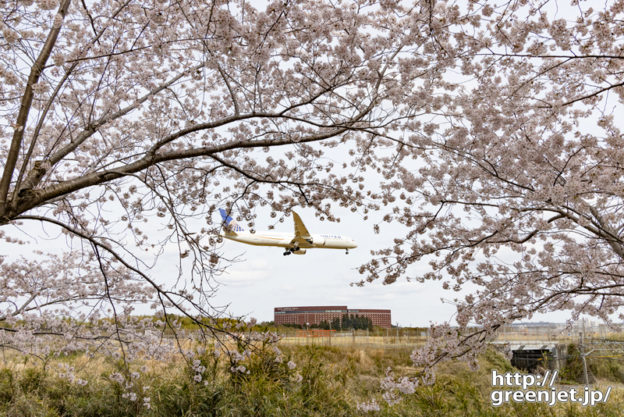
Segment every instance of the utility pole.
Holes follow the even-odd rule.
[[[309,322],[306,322],[306,344],[307,346],[310,342],[309,326],[310,326]]]
[[[396,326],[396,344],[400,343],[399,342],[399,325],[397,321]]]
[[[579,347],[580,355],[582,359],[583,365],[583,376],[585,385],[588,386],[589,384],[588,379],[588,375],[586,362],[586,358],[583,345],[584,341],[583,332],[579,332],[579,340],[580,338]]]
[[[583,372],[584,382],[587,387],[589,384],[588,372],[587,367],[586,357],[591,351],[587,353],[585,353],[584,348],[584,343],[585,325],[585,321],[583,318],[582,326],[582,330],[580,333],[580,344],[579,348],[583,364]]]
[[[331,346],[332,329],[331,320],[327,320],[329,321],[329,328],[328,341],[328,345]]]

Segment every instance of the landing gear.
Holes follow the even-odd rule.
[[[287,248],[283,254],[285,256],[292,254],[292,253],[297,251],[301,248],[297,247],[292,247],[294,248]]]
[[[345,253],[348,255],[349,254],[349,250],[347,248]]]

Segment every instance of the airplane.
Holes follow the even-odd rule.
[[[285,248],[284,257],[293,253],[299,255],[304,255],[309,248],[345,249],[347,255],[350,249],[358,247],[353,239],[342,235],[326,234],[310,234],[297,213],[293,211],[294,229],[294,233],[290,233],[270,232],[266,231],[254,233],[247,231],[233,219],[228,214],[224,209],[218,209],[223,219],[224,227],[221,236],[231,240],[247,244],[259,246],[273,246]]]

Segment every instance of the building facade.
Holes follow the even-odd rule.
[[[345,315],[350,316],[366,317],[371,319],[373,326],[391,328],[391,310],[387,309],[350,309],[346,306],[300,306],[298,307],[274,307],[274,321],[276,325],[293,324],[304,326],[318,325],[323,321],[330,323],[335,319],[342,319]]]

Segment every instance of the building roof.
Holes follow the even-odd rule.
[[[295,312],[308,311],[314,311],[337,310],[347,310],[347,306],[298,306],[294,307],[275,307],[273,311],[291,311]]]
[[[361,312],[362,313],[389,313],[392,311],[389,309],[350,309],[346,306],[292,306],[290,307],[275,307],[274,310],[276,312],[297,313],[312,312],[340,312],[356,314]]]

